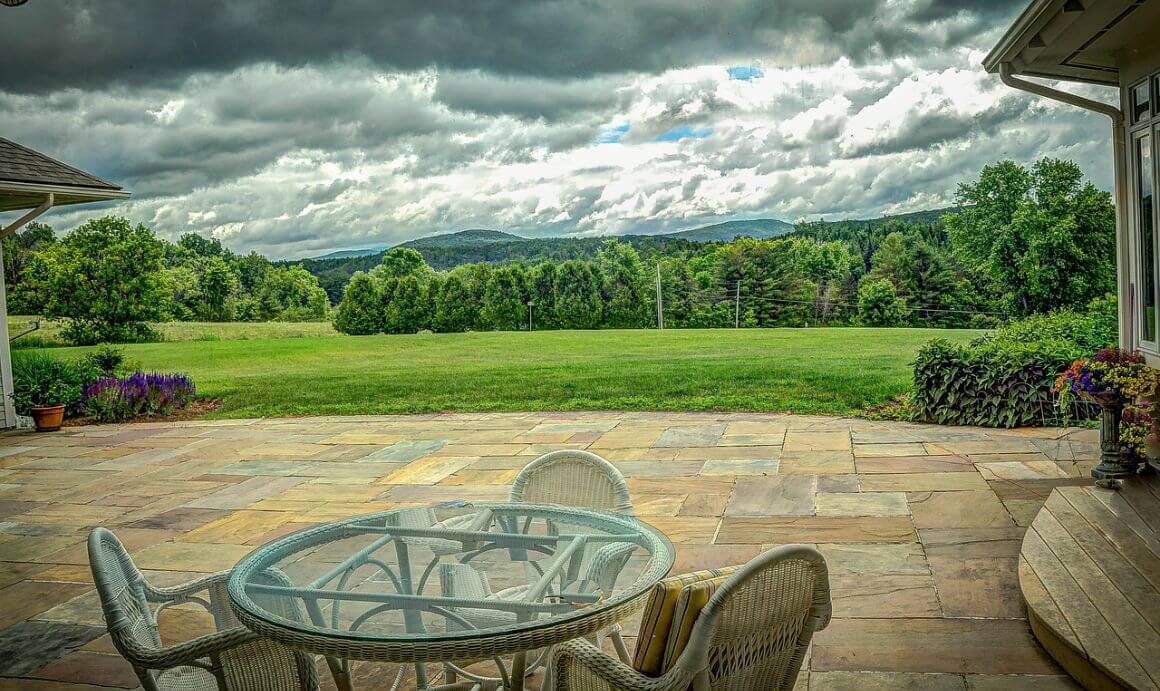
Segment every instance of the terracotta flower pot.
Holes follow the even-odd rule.
[[[38,432],[45,432],[56,431],[60,429],[62,425],[65,411],[65,405],[61,405],[38,407],[32,407],[30,412]]]

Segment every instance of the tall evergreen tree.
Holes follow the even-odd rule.
[[[435,328],[442,332],[461,332],[470,330],[474,326],[477,311],[468,282],[464,276],[466,272],[456,270],[449,273],[441,284],[436,298],[435,317]]]
[[[426,286],[416,275],[408,275],[401,278],[391,278],[387,280],[388,288],[384,288],[384,298],[389,290],[384,317],[384,329],[387,333],[398,334],[412,334],[429,327],[432,322]]]
[[[345,288],[342,301],[335,312],[334,325],[339,332],[351,335],[368,335],[382,332],[384,327],[381,297],[378,283],[365,273],[357,271]]]
[[[568,260],[562,265],[557,276],[556,289],[556,312],[561,328],[570,329],[588,329],[597,328],[601,323],[600,283],[589,262]]]
[[[525,274],[522,269],[508,265],[500,268],[493,273],[486,284],[481,312],[484,320],[493,330],[518,330],[527,326],[527,316]]]
[[[643,328],[650,324],[649,316],[651,303],[648,298],[643,268],[639,255],[631,244],[611,239],[605,242],[598,254],[598,264],[602,279],[603,325],[612,328]]]
[[[556,311],[556,299],[557,265],[548,261],[535,266],[529,274],[529,286],[530,300],[534,303],[533,310],[533,328],[540,329],[546,329],[557,328],[558,322]]]

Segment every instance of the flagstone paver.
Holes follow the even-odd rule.
[[[0,689],[104,689],[135,684],[104,632],[86,561],[87,529],[102,524],[117,531],[150,579],[171,584],[231,565],[258,545],[317,523],[392,508],[457,500],[501,501],[521,468],[540,453],[559,448],[586,448],[609,459],[626,475],[637,514],[669,536],[676,549],[675,573],[746,561],[770,546],[791,542],[816,544],[828,561],[834,602],[834,623],[818,635],[799,679],[798,689],[927,689],[1074,688],[1034,642],[1027,626],[1014,571],[1025,527],[1054,487],[1084,483],[1097,451],[1091,429],[994,430],[772,414],[580,412],[456,414],[205,421],[71,428],[52,434],[0,435]],[[167,640],[204,633],[213,623],[192,609],[167,609],[160,623]],[[352,673],[367,689],[390,684],[394,667],[358,663]],[[630,646],[637,622],[625,623]]]

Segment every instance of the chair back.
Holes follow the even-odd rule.
[[[820,553],[814,548],[803,545],[787,545],[769,551],[759,556],[734,573],[712,596],[698,617],[685,650],[675,664],[699,679],[694,688],[736,691],[755,689],[792,689],[813,633],[826,626],[830,618],[831,606],[827,567]]]
[[[567,506],[609,511],[628,516],[634,514],[626,480],[616,467],[596,454],[581,450],[557,450],[541,456],[523,468],[514,481],[509,501]]]
[[[158,633],[154,616],[147,600],[145,580],[119,539],[108,529],[97,527],[90,533],[88,544],[89,561],[97,593],[99,597],[109,633],[115,646],[129,662],[136,666],[140,661],[134,653],[135,649],[159,649],[162,644]]]

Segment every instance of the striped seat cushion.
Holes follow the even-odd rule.
[[[665,648],[663,663],[661,669],[662,673],[669,671],[686,647],[697,618],[713,594],[730,578],[730,574],[726,573],[715,577],[686,585],[680,591],[676,600]]]
[[[632,666],[638,671],[649,676],[660,676],[666,669],[666,652],[677,606],[683,591],[688,586],[727,576],[740,567],[730,566],[675,576],[660,580],[651,592],[643,614]],[[688,614],[682,614],[683,619]]]

